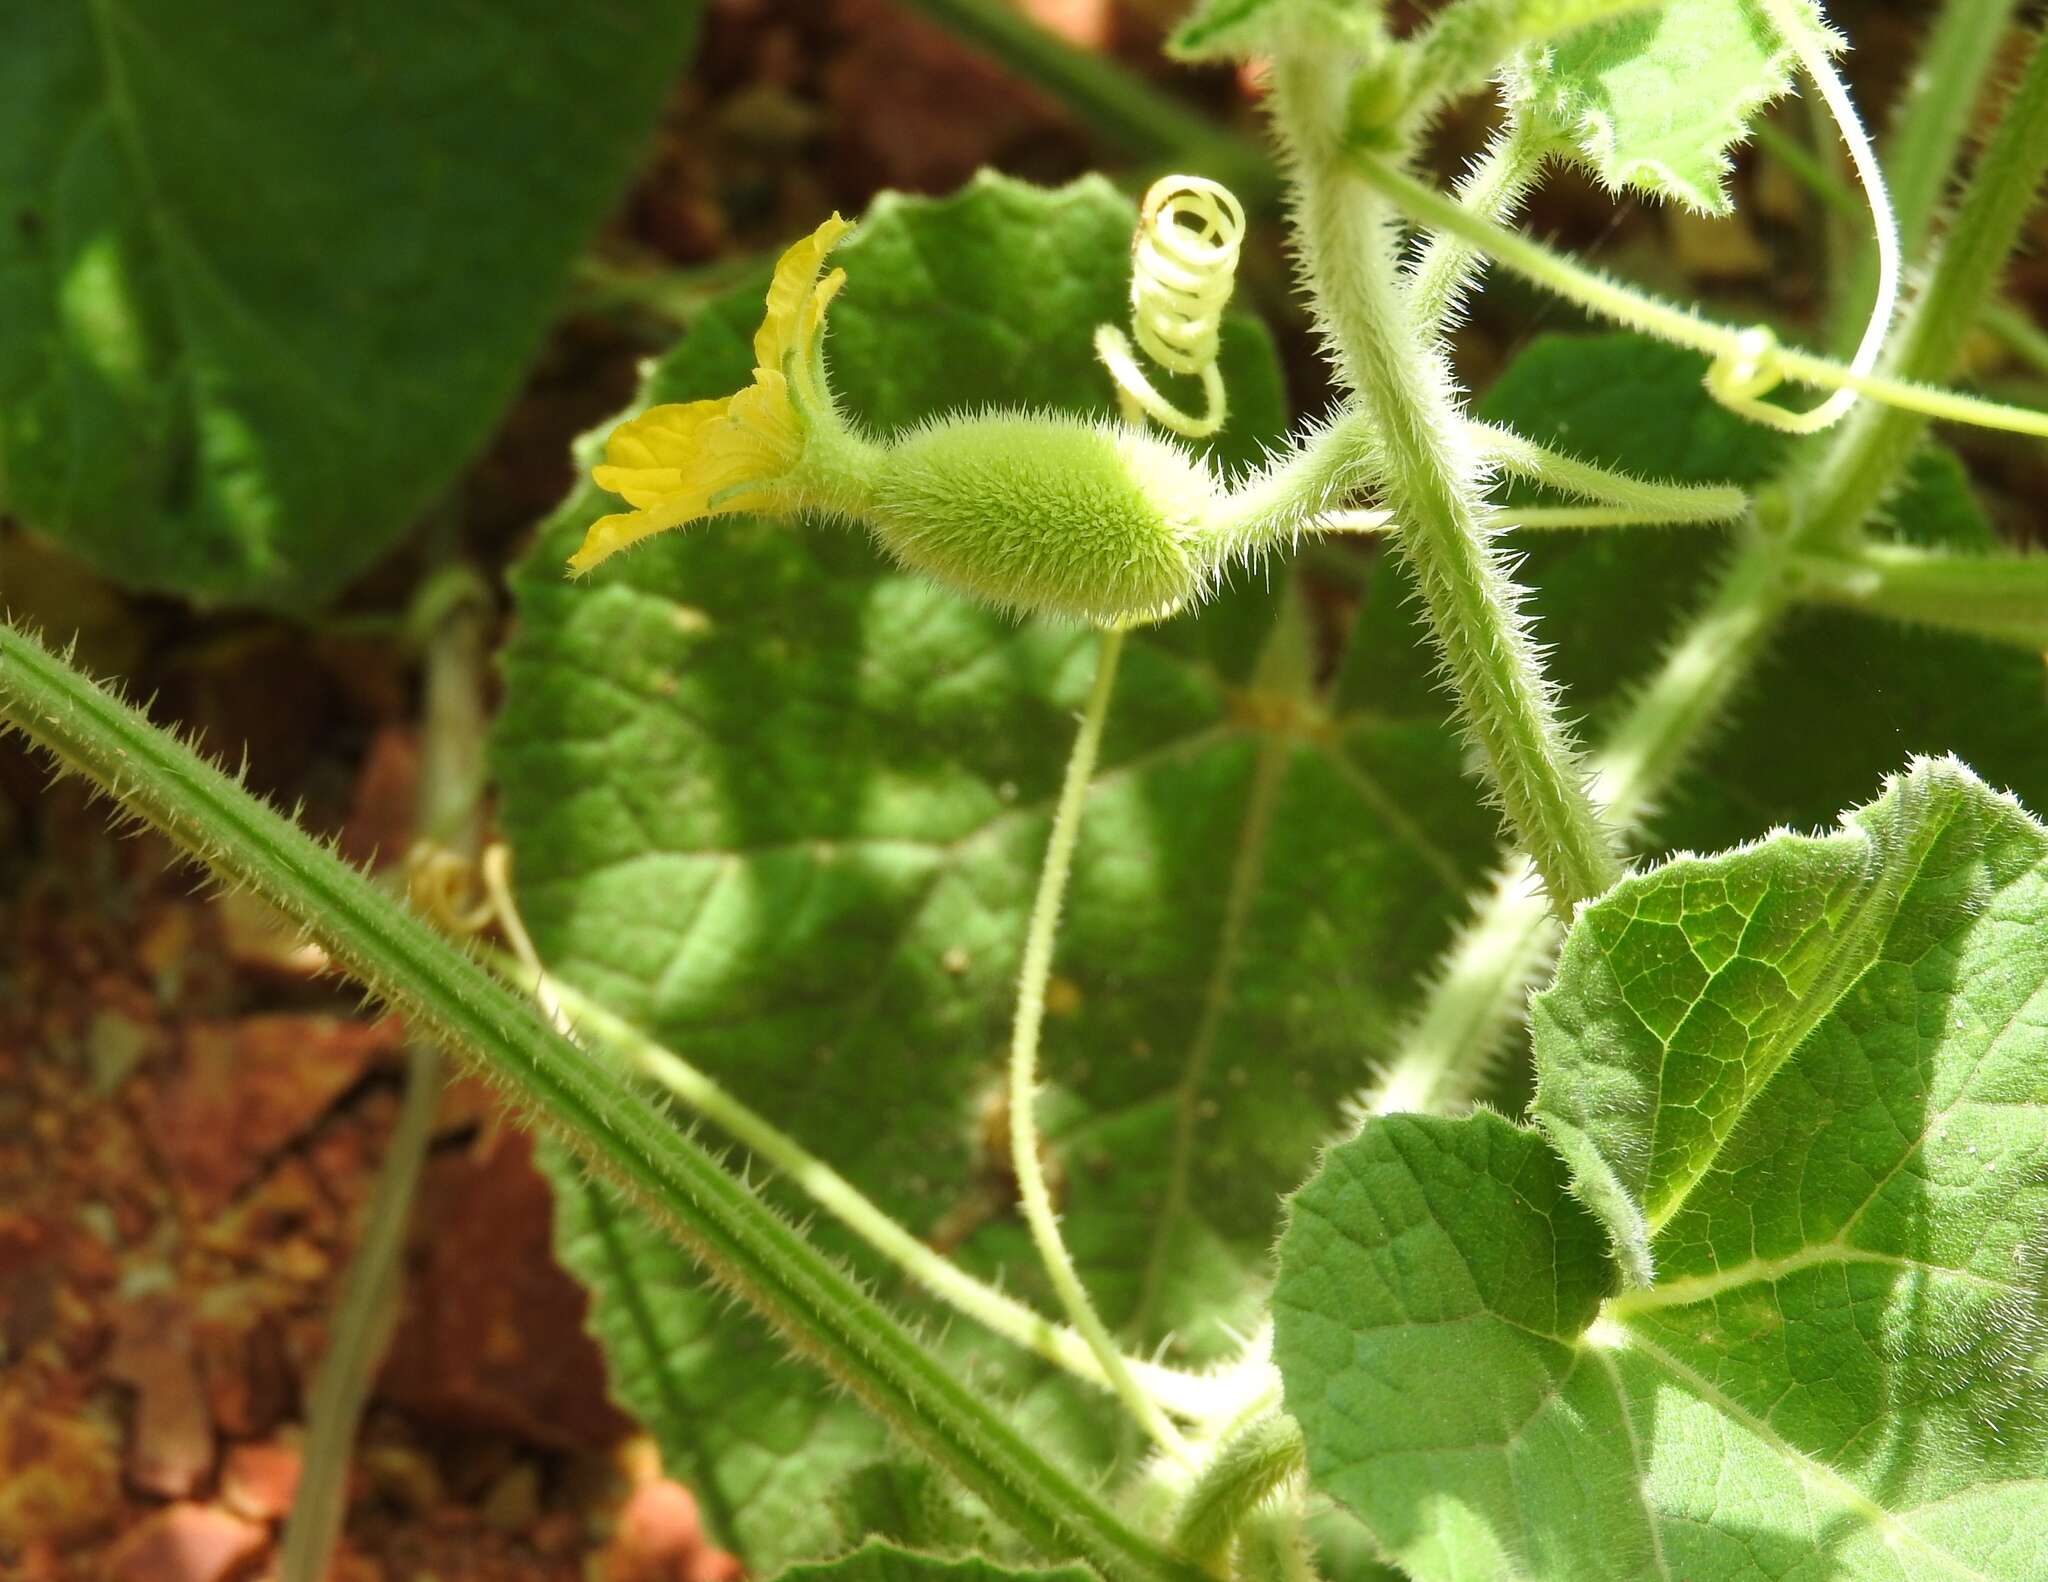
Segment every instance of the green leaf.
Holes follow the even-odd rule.
[[[802,1492],[792,1488],[784,1468],[849,1468],[864,1465],[888,1449],[888,1434],[880,1423],[858,1411],[830,1409],[831,1393],[789,1362],[782,1343],[701,1280],[690,1257],[589,1174],[559,1144],[548,1142],[539,1155],[556,1195],[556,1250],[564,1266],[594,1293],[589,1326],[606,1356],[614,1395],[653,1434],[666,1468],[693,1489],[705,1526],[717,1542],[747,1554],[786,1558],[834,1551],[843,1545],[839,1516],[814,1485]]]
[[[1270,52],[1276,31],[1284,27],[1311,28],[1339,43],[1370,38],[1378,22],[1358,0],[1196,0],[1165,40],[1167,54],[1187,62],[1246,61]]]
[[[1779,836],[1719,858],[1681,860],[1627,882],[1580,914],[1536,1017],[1543,1118],[1580,1167],[1581,1205],[1543,1137],[1485,1113],[1455,1122],[1402,1117],[1368,1124],[1298,1196],[1280,1251],[1275,1348],[1317,1485],[1353,1508],[1420,1582],[1793,1579],[2023,1582],[2048,1566],[2048,1282],[2048,1066],[2039,1057],[2048,964],[2048,831],[1954,762],[1923,761],[1828,837]],[[1641,1223],[1656,1282],[1615,1295],[1602,1220],[1626,1237]]]
[[[398,539],[482,443],[514,389],[562,289],[569,264],[616,196],[696,28],[697,0],[627,0],[565,16],[546,0],[505,0],[477,10],[374,0],[343,7],[241,7],[218,0],[79,0],[12,7],[0,91],[0,471],[7,508],[127,584],[302,610],[326,599]]]
[[[1081,1565],[1041,1568],[1013,1568],[975,1555],[948,1557],[914,1552],[886,1542],[873,1541],[836,1560],[825,1563],[793,1565],[782,1572],[777,1582],[1092,1582],[1093,1573]]]
[[[1725,214],[1732,208],[1725,186],[1730,148],[1744,140],[1753,114],[1789,88],[1798,59],[1758,0],[1671,0],[1660,7],[1591,25],[1515,57],[1503,76],[1509,103],[1536,125],[1551,128],[1606,187],[1673,199],[1707,214]],[[1839,47],[1810,0],[1798,2],[1823,47]]]
[[[576,586],[560,567],[604,497],[583,489],[548,526],[516,581],[520,628],[510,651],[495,755],[527,919],[549,965],[683,1053],[969,1267],[1051,1308],[991,1125],[1022,937],[1053,799],[1092,666],[1092,634],[1007,621],[894,570],[843,528],[727,519],[653,541]],[[1212,1356],[1258,1317],[1280,1193],[1298,1182],[1485,861],[1495,838],[1401,611],[1336,683],[1314,677],[1302,610],[1259,580],[1130,643],[1065,921],[1045,1042],[1046,1120],[1069,1242],[1109,1320],[1143,1348],[1173,1335],[1187,1354]],[[1092,326],[1125,314],[1132,205],[1098,180],[1049,193],[986,178],[952,200],[886,200],[838,255],[849,276],[827,343],[836,381],[863,422],[894,429],[951,406],[994,402],[1107,412],[1109,389],[1092,357]],[[817,1536],[809,1506],[874,1447],[835,1427],[853,1409],[779,1368],[760,1387],[784,1393],[785,1448],[754,1477],[728,1477],[732,1541],[762,1570]],[[746,380],[758,294],[714,307],[654,373],[648,399],[711,397]],[[1236,319],[1225,340],[1235,462],[1254,458],[1283,424],[1277,367],[1262,333]],[[736,1319],[702,1353],[613,1346],[614,1377],[652,1418],[660,1369],[724,1369],[723,1389],[754,1367]],[[1081,1458],[1109,1458],[1097,1397],[1039,1384],[1019,1409]],[[1036,1378],[953,1324],[946,1344],[1008,1391]],[[656,1270],[650,1232],[640,1258],[663,1312],[692,1281],[679,1259]],[[816,1233],[885,1286],[892,1274],[824,1223]],[[597,1281],[600,1312],[631,1298]]]

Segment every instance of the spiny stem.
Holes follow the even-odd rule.
[[[1493,522],[1500,531],[1577,531],[1616,528],[1698,525],[1704,518],[1695,510],[1653,512],[1649,510],[1601,506],[1573,507],[1525,507],[1501,506]],[[1329,513],[1317,522],[1313,531],[1329,534],[1392,534],[1399,530],[1392,512],[1383,510],[1348,510]],[[1716,516],[1737,514],[1729,511]]]
[[[1605,802],[1624,823],[1633,822],[1676,776],[1754,669],[1795,593],[1793,559],[1854,543],[1869,515],[1893,487],[1924,426],[1924,418],[1892,408],[1865,405],[1835,435],[1807,499],[1794,498],[1789,521],[1750,534],[1731,558],[1713,593],[1627,709],[1597,759],[1596,783]],[[1451,1108],[1471,1098],[1518,1017],[1522,997],[1555,947],[1557,930],[1530,894],[1525,859],[1511,858],[1504,876],[1457,940],[1380,1078],[1359,1102],[1366,1111]],[[2037,40],[2021,86],[1976,170],[1947,242],[1896,338],[1893,363],[1910,378],[1945,378],[2029,210],[2048,152],[2048,51]]]
[[[1345,65],[1322,54],[1288,54],[1275,60],[1272,101],[1276,124],[1293,157],[1297,183],[1296,216],[1308,278],[1340,368],[1383,455],[1382,490],[1395,516],[1466,724],[1484,754],[1509,820],[1533,853],[1553,906],[1563,916],[1619,879],[1621,867],[1586,790],[1574,749],[1561,725],[1527,633],[1517,617],[1519,591],[1505,574],[1479,487],[1481,467],[1465,434],[1441,357],[1396,281],[1392,218],[1371,187],[1355,178],[1341,140]]]
[[[360,1418],[398,1306],[400,1264],[414,1196],[443,1090],[443,1056],[435,1044],[417,1038],[409,1042],[404,1099],[385,1147],[363,1223],[363,1234],[344,1275],[329,1327],[331,1341],[312,1379],[302,1473],[281,1537],[278,1582],[319,1582],[326,1574],[346,1512],[351,1458]],[[416,617],[426,617],[422,763],[415,824],[420,837],[472,852],[480,837],[486,709],[484,698],[487,597],[476,574],[461,566],[426,584],[415,604]]]
[[[1362,177],[1417,223],[1459,234],[1507,269],[1599,316],[1661,339],[1732,362],[1756,355],[1755,332],[1709,321],[1558,254],[1523,235],[1470,214],[1449,198],[1382,161],[1365,157],[1357,162]],[[1786,346],[1772,350],[1774,368],[1786,378],[1823,389],[1852,391],[1905,413],[2048,438],[2048,414],[1993,402],[1882,373],[1861,374],[1837,362]]]
[[[1185,1440],[1154,1397],[1141,1386],[1096,1311],[1062,1239],[1043,1168],[1036,1118],[1039,1044],[1059,918],[1125,638],[1123,629],[1110,629],[1101,634],[1094,679],[1065,771],[1027,929],[1009,1054],[1008,1093],[1012,1166],[1018,1185],[1020,1205],[1041,1260],[1068,1319],[1093,1354],[1105,1379],[1133,1416],[1158,1443],[1182,1461],[1189,1457]]]
[[[1731,485],[1695,485],[1660,482],[1588,463],[1541,445],[1509,429],[1488,424],[1472,424],[1475,442],[1489,461],[1522,478],[1564,492],[1642,514],[1646,519],[1671,522],[1713,522],[1742,517],[1751,504],[1746,491]],[[1519,522],[1530,513],[1505,508]]]
[[[1195,1572],[1134,1531],[1024,1439],[982,1395],[941,1368],[912,1334],[695,1142],[666,1121],[620,1073],[588,1057],[537,1018],[526,1001],[229,777],[19,632],[0,624],[0,716],[232,882],[245,885],[293,918],[350,974],[403,1011],[412,1030],[457,1050],[652,1212],[721,1284],[766,1321],[794,1351],[814,1362],[1049,1557],[1079,1556],[1110,1582],[1190,1582]]]
[[[1523,995],[1553,954],[1562,933],[1545,908],[1526,857],[1512,854],[1439,965],[1408,1028],[1358,1106],[1364,1113],[1441,1112],[1473,1098],[1520,1018]],[[1594,788],[1609,816],[1624,829],[1634,827],[1685,765],[1754,668],[1791,596],[1783,546],[1754,532],[1735,551],[1714,591],[1630,702],[1592,759]]]
[[[1052,1322],[1025,1304],[979,1280],[917,1238],[826,1163],[680,1056],[569,984],[540,970],[537,962],[504,958],[493,963],[507,977],[526,984],[543,1004],[557,1006],[580,1039],[624,1060],[634,1072],[661,1087],[805,1192],[816,1205],[889,1260],[932,1295],[1012,1343],[1095,1385],[1109,1387],[1108,1377],[1092,1349],[1075,1330]],[[1126,1368],[1150,1397],[1186,1419],[1201,1420],[1213,1410],[1216,1393],[1203,1378],[1142,1360],[1126,1359]]]
[[[1305,1443],[1298,1423],[1277,1406],[1233,1432],[1208,1460],[1185,1498],[1175,1520],[1172,1547],[1212,1572],[1222,1575],[1232,1545],[1246,1521],[1262,1503],[1300,1475],[1305,1465]]]
[[[1497,130],[1483,154],[1458,184],[1454,201],[1471,212],[1499,223],[1514,211],[1540,175],[1549,143],[1518,119]],[[1484,255],[1467,240],[1440,230],[1431,233],[1409,270],[1407,292],[1418,321],[1435,333],[1442,333],[1476,276]]]

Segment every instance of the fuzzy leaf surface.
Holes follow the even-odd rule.
[[[1510,104],[1558,135],[1566,148],[1608,187],[1672,200],[1708,214],[1728,213],[1729,150],[1746,138],[1753,114],[1789,89],[1797,59],[1758,0],[1671,0],[1663,5],[1590,25],[1524,51],[1510,63],[1503,78]],[[1816,37],[1831,42],[1809,0],[1798,2]]]
[[[605,498],[585,488],[548,525],[515,582],[520,614],[495,752],[526,917],[550,966],[700,1064],[923,1236],[1049,1308],[1013,1196],[995,1108],[1020,947],[1057,784],[1094,665],[1092,633],[1006,620],[895,570],[844,528],[730,518],[655,540],[573,587],[560,566]],[[1490,851],[1494,824],[1470,788],[1404,611],[1384,609],[1338,680],[1316,680],[1301,610],[1262,577],[1129,644],[1064,925],[1045,1040],[1045,1120],[1070,1244],[1109,1319],[1144,1347],[1171,1333],[1198,1356],[1227,1345],[1224,1325],[1256,1322],[1280,1194],[1297,1182]],[[890,431],[954,406],[997,403],[1107,412],[1091,329],[1125,314],[1132,206],[1099,181],[1048,193],[986,178],[951,200],[886,200],[834,258],[849,271],[827,343],[836,381],[863,422]],[[620,1390],[660,1433],[724,1534],[758,1570],[841,1542],[818,1494],[882,1451],[851,1408],[780,1365],[651,1233],[631,1228],[635,1298],[571,1204],[564,1246],[593,1287]],[[1095,1396],[1041,1379],[955,1322],[943,1343],[1048,1440],[1091,1462],[1111,1456]],[[653,374],[649,399],[712,397],[747,379],[760,296],[745,292],[709,312]],[[1255,326],[1236,320],[1225,337],[1236,463],[1252,458],[1284,421],[1273,354]],[[817,1231],[896,1296],[889,1270],[822,1223]],[[711,1420],[771,1424],[774,1444],[745,1445]],[[780,1404],[736,1414],[720,1403],[749,1390]]]
[[[1581,1181],[1540,1135],[1483,1112],[1459,1122],[1400,1117],[1368,1124],[1297,1197],[1280,1253],[1275,1348],[1317,1485],[1354,1509],[1419,1580],[2021,1582],[2048,1567],[2048,1240],[2048,830],[1954,762],[1926,760],[1824,837],[1781,835],[1721,857],[1680,860],[1630,880],[1580,914],[1535,1019],[1544,1123],[1567,1142]],[[1622,1289],[1606,1254],[1617,1201],[1637,1204],[1655,1281]]]
[[[580,11],[572,27],[544,0],[459,8],[377,0],[343,6],[250,8],[212,0],[81,0],[11,6],[0,87],[0,455],[5,507],[123,582],[202,598],[301,609],[319,604],[397,540],[486,439],[556,305],[570,264],[624,181],[697,26],[698,0],[630,0]]]

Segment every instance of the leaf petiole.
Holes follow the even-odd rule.
[[[1058,923],[1090,781],[1094,771],[1125,638],[1122,628],[1104,630],[1097,653],[1096,672],[1065,770],[1027,929],[1009,1056],[1008,1081],[1011,1158],[1021,1206],[1036,1249],[1071,1324],[1093,1354],[1109,1386],[1150,1436],[1179,1461],[1192,1459],[1186,1442],[1157,1399],[1142,1387],[1094,1307],[1063,1240],[1045,1177],[1036,1118],[1039,1045]]]
[[[1710,321],[1554,252],[1519,232],[1491,222],[1378,158],[1359,155],[1354,163],[1361,176],[1415,223],[1461,236],[1502,266],[1594,314],[1717,359],[1756,360],[1766,357],[1781,376],[1818,388],[1850,391],[1886,405],[1941,420],[2038,437],[2048,437],[2048,413],[2015,407],[1900,378],[1866,372],[1789,346],[1762,347],[1755,331]]]
[[[488,958],[500,975],[527,988],[542,1005],[558,1012],[586,1045],[592,1042],[730,1136],[804,1192],[820,1208],[893,1263],[925,1290],[1001,1337],[1088,1382],[1109,1388],[1108,1375],[1087,1343],[1075,1330],[1052,1322],[1022,1302],[974,1277],[907,1230],[829,1165],[678,1054],[593,999],[516,953]],[[1126,1359],[1126,1367],[1147,1394],[1178,1415],[1195,1422],[1212,1415],[1220,1396],[1200,1377],[1140,1359]]]

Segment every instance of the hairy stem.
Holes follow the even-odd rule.
[[[2011,643],[2035,652],[2048,651],[2048,556],[1975,555],[1865,542],[1843,553],[1808,557],[1796,562],[1803,596],[1908,623],[1928,626]]]
[[[917,1238],[826,1163],[679,1055],[565,982],[506,956],[495,964],[509,979],[526,982],[544,1005],[558,1006],[581,1040],[624,1061],[635,1074],[659,1086],[806,1193],[812,1201],[938,1299],[1008,1341],[1095,1385],[1109,1388],[1109,1378],[1092,1349],[1074,1329],[1052,1322],[1025,1304],[979,1280]],[[1214,1408],[1216,1392],[1201,1378],[1143,1360],[1126,1359],[1126,1368],[1147,1394],[1180,1416],[1198,1421]]]
[[[1960,207],[1936,256],[1925,289],[1912,304],[1894,338],[1889,364],[1902,381],[1946,378],[1952,373],[1966,340],[1997,290],[2001,273],[2032,207],[2048,162],[2048,51],[2037,31],[2024,74],[2001,121],[1975,167]],[[1932,417],[1950,414],[1886,406],[1864,406],[1854,413],[1799,493],[1805,542],[1815,546],[1840,545],[1852,538],[1892,491]]]
[[[1509,429],[1489,424],[1474,424],[1475,439],[1488,460],[1525,480],[1626,510],[1637,512],[1652,520],[1675,522],[1709,522],[1736,519],[1749,510],[1749,497],[1742,489],[1728,485],[1698,485],[1665,483],[1586,463],[1531,441]],[[1510,510],[1518,519],[1527,514]]]
[[[1500,128],[1455,190],[1457,204],[1498,224],[1514,212],[1540,175],[1549,144],[1518,120]],[[1476,280],[1484,255],[1467,240],[1440,230],[1431,233],[1409,269],[1408,295],[1418,322],[1434,333],[1441,333],[1455,315],[1461,300]]]
[[[1894,112],[1882,147],[1902,251],[1908,263],[1918,263],[1926,249],[1982,92],[2016,8],[2016,0],[1947,0],[1929,29]],[[1879,270],[1872,239],[1864,238],[1841,270],[1842,293],[1832,305],[1830,346],[1851,343],[1856,332],[1856,305],[1870,298]]]
[[[1599,316],[1667,341],[1733,362],[1757,355],[1756,331],[1712,322],[1556,253],[1525,236],[1467,212],[1454,201],[1383,161],[1364,157],[1356,162],[1364,177],[1415,222],[1459,234],[1507,269]],[[2048,413],[2008,406],[1885,373],[1859,373],[1845,365],[1790,347],[1775,347],[1771,353],[1773,368],[1785,378],[1822,389],[1852,391],[1922,421],[1933,418],[2048,438]]]
[[[1160,1445],[1183,1460],[1188,1455],[1184,1439],[1157,1402],[1138,1382],[1096,1310],[1064,1244],[1045,1177],[1036,1120],[1039,1045],[1058,923],[1090,782],[1096,764],[1125,636],[1120,628],[1102,633],[1095,677],[1067,764],[1027,929],[1010,1047],[1008,1096],[1012,1161],[1022,1210],[1042,1263],[1071,1324],[1092,1352],[1105,1379],[1133,1416]]]
[[[1732,556],[1711,596],[1622,715],[1596,760],[1599,792],[1618,820],[1634,824],[1689,760],[1736,693],[1746,684],[1795,592],[1794,560],[1854,536],[1899,476],[1925,420],[1887,408],[1864,405],[1836,433],[1820,470],[1819,504],[1795,502],[1789,522],[1752,532]],[[1473,1098],[1519,1017],[1522,1000],[1554,949],[1558,932],[1531,897],[1525,859],[1512,858],[1427,989],[1416,1019],[1360,1102],[1365,1111],[1455,1108]],[[2015,101],[1978,167],[1950,238],[1895,341],[1894,366],[1912,378],[1943,378],[1986,299],[2029,206],[2048,152],[2048,70],[2038,43]]]
[[[1849,158],[1850,169],[1867,203],[1876,252],[1877,271],[1864,328],[1849,365],[1851,373],[1864,376],[1875,366],[1897,306],[1901,277],[1901,251],[1899,233],[1884,173],[1848,91],[1828,56],[1824,41],[1791,0],[1763,0],[1767,11],[1814,85]],[[1856,399],[1852,391],[1840,388],[1811,410],[1792,412],[1740,387],[1740,376],[1719,368],[1709,375],[1709,386],[1725,404],[1745,417],[1791,433],[1810,434],[1829,428],[1846,414]],[[1777,381],[1774,374],[1765,369],[1766,388]]]
[[[1474,1099],[1519,1022],[1524,998],[1553,955],[1562,934],[1536,889],[1527,858],[1512,854],[1439,965],[1410,1023],[1358,1105],[1366,1113],[1451,1111]],[[1750,676],[1792,595],[1781,542],[1753,532],[1732,555],[1714,591],[1629,702],[1593,758],[1594,785],[1610,817],[1625,829],[1640,824],[1655,800],[1683,769]]]
[[[1222,1575],[1233,1542],[1248,1518],[1262,1504],[1301,1474],[1305,1465],[1305,1445],[1299,1425],[1277,1406],[1232,1433],[1210,1458],[1186,1496],[1175,1520],[1172,1547],[1212,1572]]]
[[[308,1429],[301,1475],[283,1532],[278,1565],[279,1582],[321,1582],[346,1513],[350,1464],[360,1418],[398,1306],[401,1259],[411,1208],[443,1089],[443,1055],[430,1041],[410,1041],[404,1098],[376,1177],[361,1240],[345,1272],[329,1329],[332,1337],[309,1391]],[[457,567],[424,587],[414,609],[426,624],[422,761],[415,823],[419,837],[472,854],[480,840],[487,712],[485,702],[487,597],[474,573]]]
[[[1732,510],[1705,517],[1696,509],[1654,510],[1639,508],[1597,506],[1575,507],[1523,507],[1500,506],[1494,524],[1502,531],[1580,531],[1616,528],[1692,525],[1738,514]],[[1323,534],[1394,534],[1399,528],[1391,512],[1382,510],[1346,510],[1329,513],[1315,525],[1314,531]]]
[[[1345,379],[1382,452],[1382,490],[1394,514],[1466,725],[1483,751],[1508,819],[1531,851],[1554,907],[1562,917],[1618,879],[1621,868],[1584,785],[1578,758],[1560,722],[1517,608],[1519,592],[1505,573],[1480,491],[1481,468],[1452,397],[1450,378],[1428,329],[1417,322],[1396,277],[1395,232],[1386,206],[1352,171],[1341,143],[1344,63],[1289,54],[1275,62],[1273,100],[1277,124],[1295,165],[1297,226],[1317,308]]]
[[[981,1499],[1044,1555],[1084,1557],[1110,1582],[1187,1582],[1191,1570],[1136,1533],[1017,1433],[994,1406],[935,1364],[915,1337],[699,1145],[670,1125],[621,1074],[587,1056],[541,1021],[518,995],[229,777],[15,629],[0,624],[0,716],[214,869],[225,881],[245,885],[301,923],[346,971],[403,1011],[414,1031],[461,1054],[655,1215],[719,1282],[767,1322],[793,1350],[814,1363]]]

